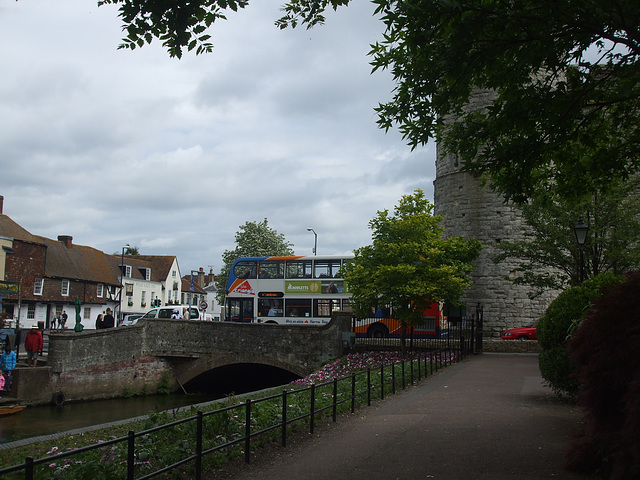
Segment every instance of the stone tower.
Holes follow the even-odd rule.
[[[474,313],[478,303],[484,310],[484,337],[497,337],[505,329],[526,325],[537,321],[558,292],[548,292],[533,300],[528,297],[532,287],[516,285],[506,279],[517,263],[513,258],[497,264],[492,260],[498,252],[495,245],[504,240],[513,241],[522,240],[527,234],[527,227],[523,220],[520,210],[504,201],[501,196],[482,186],[479,179],[462,170],[456,156],[443,155],[438,148],[436,163],[436,178],[434,182],[434,194],[435,214],[444,217],[445,236],[458,236],[478,238],[484,247],[475,265],[472,285],[461,300],[466,305],[468,314]],[[477,94],[470,108],[481,108],[488,100],[487,94]]]

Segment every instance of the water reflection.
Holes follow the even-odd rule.
[[[118,399],[76,403],[68,403],[60,407],[50,406],[30,407],[16,414],[0,418],[0,444],[6,443],[38,436],[54,434],[85,427],[141,416],[155,410],[161,411],[212,400],[216,397],[209,395],[183,395],[174,394],[159,396],[123,398]]]

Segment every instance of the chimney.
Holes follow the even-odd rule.
[[[3,205],[4,197],[0,195],[0,215],[3,214]]]
[[[203,267],[200,267],[199,270],[198,275],[198,279],[197,283],[198,283],[200,287],[204,287],[204,271]]]
[[[73,237],[72,236],[64,235],[59,235],[57,240],[65,244],[66,248],[70,249],[71,247],[72,249],[72,241]]]

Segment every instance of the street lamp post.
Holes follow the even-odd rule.
[[[317,234],[313,228],[309,227],[308,226],[307,231],[313,232],[314,236],[314,246],[313,250],[314,256],[317,255]]]
[[[583,247],[586,241],[587,235],[589,228],[585,223],[584,225],[583,219],[579,218],[578,222],[574,228],[574,233],[579,249],[580,272],[580,276],[579,278],[581,284],[584,279],[584,264]]]
[[[119,317],[124,318],[122,314],[122,298],[124,287],[124,277],[125,273],[124,258],[125,249],[131,246],[127,244],[122,247],[121,262],[121,288],[119,298],[119,314],[116,318],[116,325],[120,324],[119,323]]]

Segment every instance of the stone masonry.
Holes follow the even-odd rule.
[[[468,289],[462,300],[466,305],[469,314],[474,313],[478,304],[482,305],[484,316],[484,337],[497,337],[506,329],[526,325],[537,321],[558,292],[549,291],[533,300],[528,297],[532,287],[516,285],[506,279],[518,263],[513,258],[497,264],[492,260],[498,252],[496,245],[502,241],[515,241],[524,239],[529,232],[519,209],[507,203],[487,186],[482,187],[481,180],[464,171],[456,156],[444,154],[438,149],[436,164],[436,179],[434,183],[434,194],[435,214],[444,217],[445,236],[477,237],[483,244],[484,248],[475,264],[472,287]],[[488,103],[491,93],[478,93],[469,107],[479,109]]]

